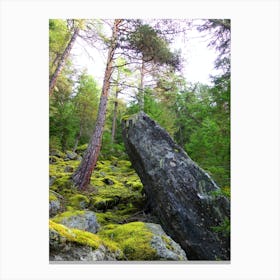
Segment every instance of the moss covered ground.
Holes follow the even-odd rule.
[[[68,160],[66,161],[62,158],[51,156],[50,161],[49,173],[51,182],[50,189],[64,197],[64,208],[70,211],[88,209],[96,212],[99,222],[105,225],[109,223],[121,223],[142,209],[145,203],[145,198],[143,194],[143,186],[138,176],[131,166],[131,162],[124,160],[119,160],[113,156],[111,160],[104,160],[98,161],[94,172],[91,177],[90,185],[87,191],[80,192],[72,185],[71,176],[78,166],[80,162],[79,160]],[[54,199],[51,195],[49,199]]]
[[[75,242],[97,248],[102,244],[111,249],[120,251],[119,258],[123,260],[152,260],[156,258],[156,251],[150,247],[150,241],[152,237],[152,233],[146,228],[144,222],[128,222],[135,221],[135,217],[141,213],[145,204],[145,197],[142,184],[138,176],[132,167],[130,162],[126,160],[120,160],[113,157],[109,160],[99,160],[95,170],[91,177],[89,188],[85,191],[79,191],[73,185],[71,181],[71,176],[78,166],[80,162],[79,160],[66,160],[62,157],[50,156],[50,165],[49,170],[50,182],[50,200],[57,199],[53,193],[58,195],[63,206],[63,211],[50,219],[50,228],[54,230],[71,242]],[[97,220],[102,229],[96,234],[95,234],[72,228],[70,229],[60,223],[63,218],[73,215],[77,215],[86,210],[90,210],[95,212]]]

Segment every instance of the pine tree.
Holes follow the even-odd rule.
[[[111,78],[113,70],[113,62],[114,56],[117,46],[118,36],[118,32],[119,26],[122,21],[121,19],[115,19],[114,23],[111,41],[109,48],[103,83],[99,106],[97,119],[94,132],[92,136],[86,152],[77,170],[73,175],[72,178],[75,185],[79,190],[85,190],[89,184],[91,175],[95,167],[101,147],[103,131],[105,123],[106,111]]]

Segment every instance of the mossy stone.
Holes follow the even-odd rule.
[[[158,257],[155,249],[153,249],[150,245],[153,235],[147,228],[144,223],[140,222],[134,222],[121,225],[113,225],[113,224],[105,226],[99,233],[99,236],[104,240],[112,241],[117,243],[122,250],[124,254],[124,258],[128,260],[156,260]]]
[[[85,209],[89,206],[90,202],[90,200],[87,196],[80,194],[76,194],[74,195],[69,197],[68,200],[68,205],[73,207],[75,209]]]

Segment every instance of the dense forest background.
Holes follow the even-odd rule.
[[[119,28],[118,40],[115,53],[111,61],[113,66],[110,80],[106,118],[99,159],[110,159],[114,157],[122,159],[127,159],[121,135],[121,119],[142,110],[159,123],[188,154],[196,162],[213,177],[228,196],[230,188],[230,20],[200,20],[198,25],[197,21],[169,20],[152,20],[148,21],[134,20],[124,20]],[[49,24],[49,63],[50,85],[49,122],[50,150],[74,151],[86,149],[95,128],[102,89],[95,77],[89,74],[87,69],[79,69],[75,66],[74,59],[71,49],[78,38],[93,48],[97,48],[101,52],[108,49],[112,46],[111,34],[107,30],[113,27],[113,20],[72,20],[50,19]],[[208,48],[215,48],[217,52],[217,58],[215,64],[218,74],[212,77],[212,85],[199,83],[189,84],[182,71],[184,58],[179,50],[171,49],[171,44],[179,36],[183,36],[190,30],[196,28],[202,36],[207,36]]]

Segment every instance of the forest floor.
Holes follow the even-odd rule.
[[[50,232],[54,232],[65,238],[69,241],[93,247],[95,250],[101,244],[109,248],[113,252],[120,252],[113,257],[119,260],[162,260],[167,259],[178,260],[185,259],[184,253],[172,239],[164,233],[155,217],[144,211],[146,204],[146,199],[142,184],[138,176],[132,167],[130,161],[115,158],[99,160],[91,177],[90,185],[86,191],[80,191],[71,183],[71,177],[73,173],[79,165],[82,156],[70,152],[64,153],[55,150],[50,157],[49,173],[50,179],[49,195],[50,215]],[[92,229],[84,229],[85,225]],[[153,242],[154,247],[150,247]],[[93,226],[96,221],[98,223]]]

